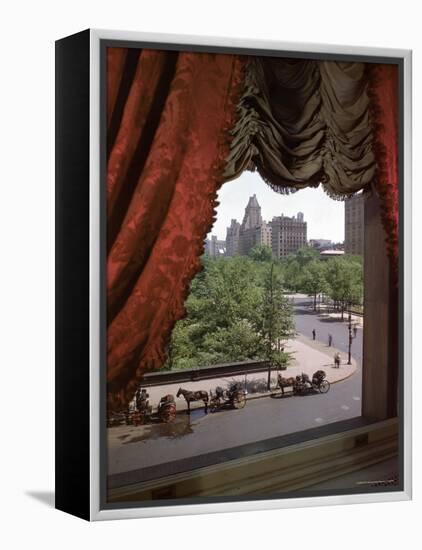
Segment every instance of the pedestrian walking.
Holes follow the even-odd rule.
[[[316,338],[316,332],[314,328],[312,331],[312,337],[314,341]]]
[[[354,338],[356,338],[358,329],[357,325],[355,324],[353,327],[353,334]]]
[[[341,359],[339,351],[334,354],[334,360],[335,368],[339,368],[340,367]]]
[[[332,346],[333,338],[331,334],[329,334],[328,337],[328,346],[330,347]]]

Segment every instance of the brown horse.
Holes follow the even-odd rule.
[[[184,389],[180,387],[178,391],[176,397],[180,397],[181,394],[185,399],[187,403],[188,407],[188,414],[190,414],[190,403],[194,401],[203,401],[205,406],[205,411],[207,414],[208,408],[209,395],[207,391],[200,390],[196,391],[192,391]]]
[[[278,384],[277,383],[281,390],[283,396],[284,394],[284,388],[287,387],[293,387],[296,383],[296,381],[294,377],[285,378],[280,374],[279,373],[277,378]]]

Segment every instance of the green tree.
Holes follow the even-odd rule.
[[[266,245],[256,245],[251,249],[249,253],[249,257],[253,260],[259,262],[268,262],[272,260],[272,248]]]
[[[287,287],[294,292],[298,292],[300,286],[300,282],[301,268],[297,260],[293,258],[289,261],[287,263],[285,270],[285,282]]]
[[[362,302],[363,292],[363,268],[361,263],[353,259],[343,258],[340,258],[327,261],[326,273],[326,277],[328,284],[328,294],[341,310],[342,320],[344,319],[344,312],[348,306],[355,304],[359,306]]]
[[[294,256],[294,258],[298,263],[301,268],[305,267],[306,265],[315,260],[319,257],[319,252],[315,249],[311,247],[303,247],[298,250]]]
[[[264,293],[261,311],[262,321],[262,328],[261,332],[262,336],[265,356],[269,363],[267,385],[269,391],[270,388],[272,367],[277,363],[278,355],[282,350],[282,342],[290,337],[294,334],[294,323],[291,305],[283,294],[283,290],[280,278],[274,268],[274,263],[272,262],[267,271],[264,283]]]
[[[213,269],[207,271],[206,280],[206,295],[200,300],[204,310],[196,313],[203,321],[206,317],[209,329],[213,330],[217,328],[228,327],[237,321],[246,319],[255,326],[258,319],[258,309],[261,298],[261,294],[259,286],[259,278],[253,261],[244,257],[236,257],[228,259],[222,259],[214,262]],[[187,305],[189,313],[189,299]]]
[[[200,354],[205,364],[212,364],[231,361],[243,361],[253,359],[258,359],[262,354],[262,344],[260,335],[256,332],[255,328],[246,320],[238,320],[226,328],[219,328],[214,332],[207,335],[204,339]]]
[[[231,361],[262,359],[268,356],[268,312],[269,270],[270,264],[274,282],[274,304],[279,304],[281,313],[291,321],[292,317],[287,301],[282,294],[283,266],[278,262],[255,261],[248,257],[234,257],[213,259],[203,258],[204,269],[192,281],[190,294],[185,304],[187,316],[175,325],[168,348],[168,360],[164,368],[176,369],[196,367]],[[286,363],[289,355],[281,353],[279,332],[282,335],[289,333],[287,329],[281,332],[277,323],[280,323],[280,312],[277,311],[272,323],[273,331],[273,363]],[[278,349],[280,355],[275,357]]]
[[[300,286],[302,291],[313,297],[313,308],[316,312],[317,301],[317,297],[319,294],[327,292],[328,288],[328,284],[326,278],[326,271],[325,266],[321,260],[313,260],[306,265],[303,269],[300,278]]]
[[[311,262],[315,261],[319,255],[318,251],[310,247],[302,247],[295,253],[288,256],[285,261],[285,283],[288,288],[296,292],[300,291],[302,273],[304,268]]]
[[[197,364],[198,359],[197,352],[192,336],[195,327],[190,323],[188,319],[184,319],[178,322],[177,322],[173,330],[168,348],[168,358],[166,363],[163,368],[166,370],[185,369],[194,368]]]
[[[261,350],[257,344],[260,338],[257,327],[260,321],[259,308],[262,301],[262,269],[263,265],[244,257],[204,260],[204,270],[196,276],[191,285],[191,291],[185,305],[187,312],[186,318],[176,323],[168,348],[168,360],[165,368],[189,368],[222,362],[257,358]]]

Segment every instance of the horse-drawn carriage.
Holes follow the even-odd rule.
[[[328,392],[330,388],[330,384],[326,378],[326,373],[322,370],[317,370],[310,379],[308,375],[304,373],[295,377],[284,378],[281,374],[278,374],[277,385],[280,388],[283,396],[285,393],[285,388],[291,387],[293,395],[305,395],[305,394],[318,392],[322,394]]]
[[[228,407],[238,409],[244,408],[246,404],[246,400],[247,390],[242,388],[238,383],[232,383],[227,390],[217,386],[214,393],[210,392],[210,409],[212,413],[224,407]]]
[[[128,423],[136,426],[144,424],[147,422],[152,422],[157,421],[165,423],[173,422],[176,418],[176,405],[174,396],[171,394],[167,394],[160,399],[156,412],[154,413],[152,408],[149,404],[149,401],[145,398],[149,397],[145,390],[141,390],[141,399],[136,399],[136,408],[129,415]]]
[[[176,418],[176,405],[174,397],[172,394],[168,394],[161,398],[158,406],[157,413],[158,417],[162,422],[167,423],[173,422]]]
[[[141,389],[139,388],[135,394],[135,406],[132,410],[128,418],[127,424],[132,424],[136,426],[143,424],[151,418],[152,412],[152,407],[149,403],[149,395],[145,389]]]
[[[138,389],[133,400],[127,410],[112,413],[108,419],[108,427],[116,426],[122,424],[137,426],[142,425],[148,422],[155,422],[157,421],[166,423],[173,422],[176,418],[176,403],[173,395],[167,394],[161,398],[155,414],[152,407],[149,403],[149,395],[145,389]]]
[[[233,383],[226,390],[218,386],[213,393],[212,391],[208,392],[203,390],[193,391],[181,388],[180,387],[177,393],[177,397],[183,396],[186,401],[188,408],[187,412],[190,413],[191,407],[191,402],[199,401],[203,401],[206,414],[209,406],[211,412],[213,412],[224,407],[240,409],[246,405],[246,399],[247,391],[241,387],[239,383]]]

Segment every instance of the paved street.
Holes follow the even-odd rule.
[[[356,371],[356,362],[353,360],[351,365],[344,364],[339,368],[335,368],[333,357],[334,348],[328,351],[326,347],[315,343],[305,336],[302,335],[285,343],[285,351],[291,353],[291,361],[287,370],[281,374],[286,377],[294,377],[303,373],[307,374],[311,378],[316,371],[320,369],[325,371],[327,380],[332,384],[351,376]],[[179,382],[164,384],[148,387],[149,402],[152,407],[156,408],[162,396],[168,394],[176,396],[180,387],[195,391],[214,391],[217,386],[227,389],[232,383],[237,382],[248,390],[247,398],[250,399],[267,392],[267,369],[257,372],[226,377],[205,379],[183,383]],[[181,397],[175,399],[177,411],[187,410],[186,400]],[[271,385],[272,391],[277,388],[276,372],[272,372]],[[203,402],[192,402],[191,409],[203,408]]]
[[[344,352],[344,356],[347,361],[348,341],[349,334],[348,331],[348,323],[339,321],[327,316],[322,317],[317,313],[312,312],[308,307],[312,301],[307,297],[294,297],[296,330],[300,333],[312,339],[312,330],[315,329],[316,333],[316,339],[323,344],[327,345],[329,332],[333,337],[333,346]],[[362,362],[362,328],[358,327],[357,335],[352,344],[352,355],[360,365]],[[348,315],[345,314],[345,320]]]
[[[362,332],[359,328],[357,337],[353,342],[353,357],[357,359],[358,365],[355,374],[343,381],[332,385],[330,391],[324,395],[319,394],[279,398],[268,397],[249,401],[243,410],[226,410],[206,415],[201,410],[193,411],[190,417],[184,413],[179,414],[175,423],[168,425],[158,423],[140,427],[122,426],[108,430],[109,444],[109,475],[125,472],[207,453],[283,435],[334,422],[360,416],[361,410],[361,352]],[[321,318],[307,309],[309,298],[295,297],[295,315],[297,332],[305,334],[307,343],[314,327],[316,331],[316,341],[310,343],[320,352],[326,353],[331,359],[331,350],[327,347],[328,333],[332,334],[335,346],[344,352],[343,360],[347,359],[347,347],[348,337],[347,324],[334,320]]]

